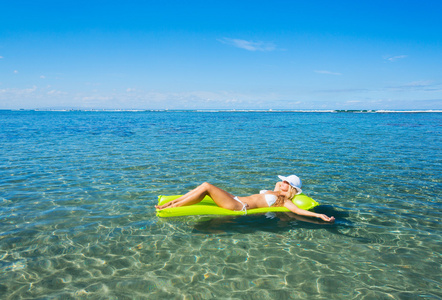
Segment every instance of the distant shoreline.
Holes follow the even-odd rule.
[[[442,109],[418,110],[338,110],[306,110],[298,109],[300,110],[280,109],[208,109],[0,109],[0,111],[12,111],[16,112],[23,111],[59,112],[199,112],[203,113],[210,112],[252,112],[281,113],[288,112],[311,113],[442,113]]]

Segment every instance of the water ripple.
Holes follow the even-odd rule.
[[[372,114],[220,112],[212,113],[184,112],[1,112],[0,117],[0,227],[0,293],[4,299],[29,298],[116,298],[189,299],[230,298],[243,299],[374,299],[442,298],[440,277],[440,225],[442,210],[439,192],[441,188],[441,114]],[[273,187],[278,174],[296,173],[303,179],[305,192],[321,203],[318,212],[336,215],[336,223],[329,224],[282,214],[235,217],[184,217],[158,220],[153,207],[159,194],[181,194],[204,181],[209,181],[238,195],[244,195]]]

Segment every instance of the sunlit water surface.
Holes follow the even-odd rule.
[[[279,112],[59,112],[1,111],[0,117],[0,298],[5,299],[35,298],[150,299],[208,299],[216,297],[240,299],[442,299],[441,268],[441,135],[442,113],[321,113]],[[316,211],[336,216],[335,224],[290,218],[286,215],[255,215],[230,218],[185,217],[165,219],[156,218],[154,206],[158,195],[182,194],[206,180],[239,196],[273,188],[278,175],[298,174],[303,180],[305,193],[322,204]]]

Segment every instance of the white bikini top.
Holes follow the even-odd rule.
[[[269,190],[262,190],[261,189],[260,194],[264,194],[265,200],[267,203],[269,207],[273,205],[276,201],[277,200],[277,196],[273,194],[267,194],[265,193]]]

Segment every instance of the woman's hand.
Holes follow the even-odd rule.
[[[277,191],[280,191],[280,186],[282,182],[277,182],[274,189],[275,193]]]
[[[319,218],[327,222],[334,222],[335,220],[335,218],[333,216],[331,217],[326,216],[328,215],[322,214],[318,214],[318,218]]]

